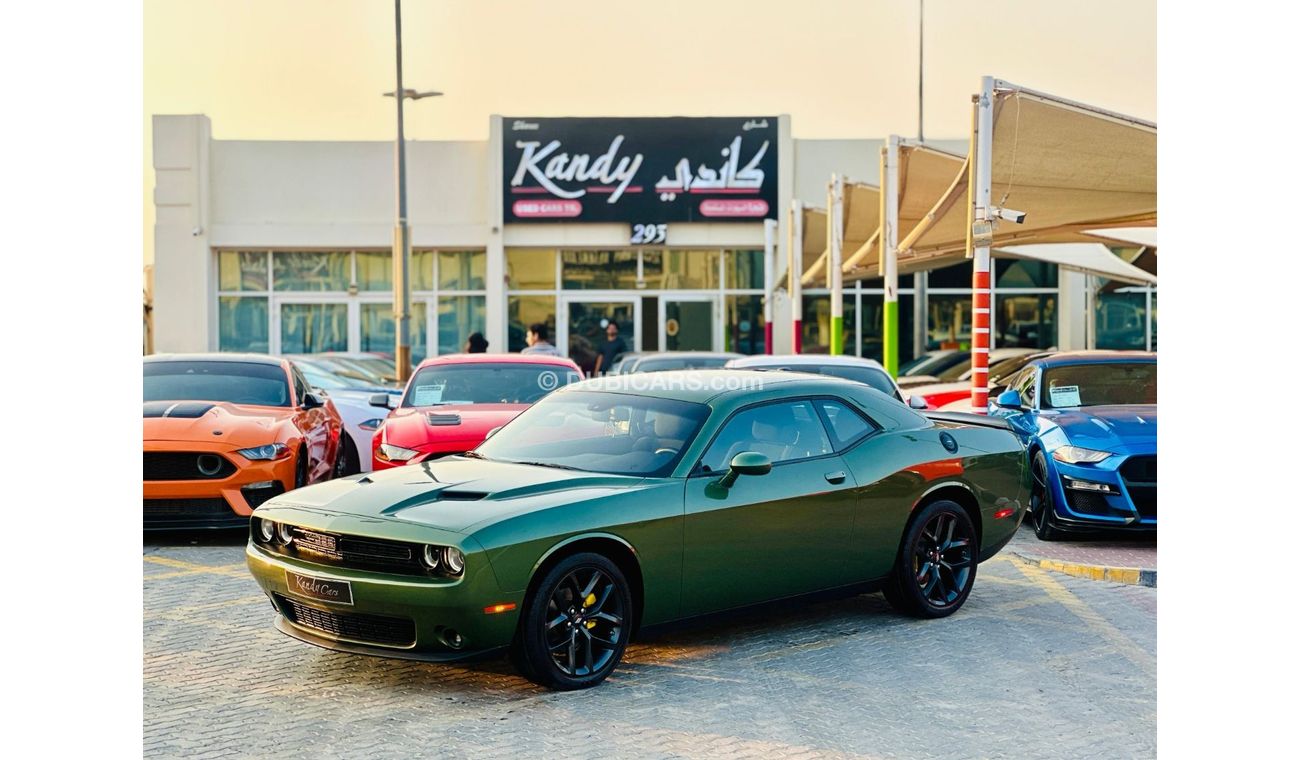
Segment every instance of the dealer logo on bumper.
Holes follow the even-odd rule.
[[[339,604],[352,605],[353,599],[349,581],[345,581],[320,579],[302,575],[286,570],[286,581],[290,592],[313,599]]]

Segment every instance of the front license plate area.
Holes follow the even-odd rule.
[[[350,606],[354,603],[349,581],[316,578],[285,570],[286,581],[289,592],[302,597],[325,602]]]

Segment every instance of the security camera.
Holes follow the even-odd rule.
[[[1017,224],[1023,224],[1027,215],[1026,212],[1003,208],[997,208],[996,212],[997,218]]]
[[[203,232],[202,226],[196,226],[191,230],[191,235],[196,237],[201,235]]]

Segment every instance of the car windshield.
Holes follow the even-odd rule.
[[[549,396],[522,413],[476,449],[477,454],[489,459],[611,474],[662,477],[671,472],[709,414],[708,406],[683,401],[620,393],[592,391],[567,391]]]
[[[746,368],[814,373],[849,380],[867,385],[901,401],[901,398],[887,373],[874,367],[830,364],[766,364],[757,366],[747,366]]]
[[[144,401],[205,401],[280,407],[290,406],[290,394],[286,372],[279,365],[231,361],[156,361],[144,363],[143,392]]]
[[[1046,368],[1043,377],[1042,408],[1069,408],[1105,405],[1156,404],[1157,366],[1155,362],[1106,362],[1090,364],[1075,364]]]
[[[563,365],[522,363],[477,363],[445,364],[424,367],[415,374],[402,402],[403,407],[500,403],[511,404],[532,404],[553,390],[581,379],[576,371]]]

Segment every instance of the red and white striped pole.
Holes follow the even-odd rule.
[[[788,227],[788,243],[787,248],[790,306],[792,318],[792,353],[796,355],[802,353],[802,294],[803,254],[802,250],[803,232],[803,203],[796,199],[791,204],[790,213],[791,217]]]
[[[970,186],[973,202],[971,233],[968,239],[973,250],[971,363],[971,397],[972,411],[983,414],[987,412],[988,400],[988,368],[989,352],[992,346],[991,321],[991,254],[993,215],[991,204],[991,168],[994,79],[986,76],[982,78],[981,92],[975,106],[973,173],[974,180]]]

